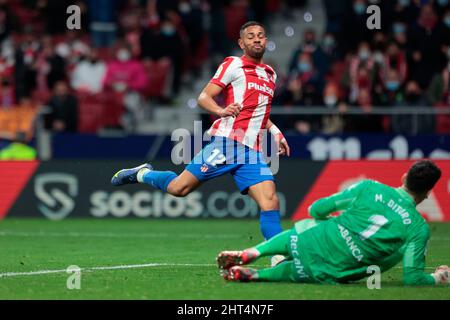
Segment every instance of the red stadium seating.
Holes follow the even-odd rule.
[[[0,135],[3,137],[7,137],[13,139],[17,132],[24,132],[27,137],[32,137],[34,130],[34,124],[37,114],[38,108],[33,105],[19,105],[6,109],[0,107]]]
[[[107,92],[94,95],[78,94],[79,104],[78,117],[79,115],[79,132],[84,133],[95,133],[100,129],[107,127],[113,127],[118,126],[120,122],[120,118],[124,111],[123,96],[120,94],[112,92]]]

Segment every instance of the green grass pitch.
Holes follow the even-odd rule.
[[[311,285],[288,283],[227,283],[219,275],[215,262],[216,254],[223,250],[242,249],[254,245],[262,240],[257,219],[253,220],[99,220],[72,219],[57,222],[35,219],[6,219],[0,223],[0,299],[195,299],[345,299],[450,299],[450,286],[413,288],[401,286],[402,269],[400,265],[381,276],[381,290],[368,290],[365,280],[352,285]],[[432,235],[427,256],[427,271],[432,272],[435,266],[450,263],[450,223],[440,224],[431,224]],[[81,289],[69,290],[66,285],[69,275],[65,271],[70,264],[81,267]],[[292,226],[292,221],[283,221],[285,229]],[[265,267],[269,259],[260,261],[257,266]]]

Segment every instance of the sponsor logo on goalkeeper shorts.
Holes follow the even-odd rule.
[[[361,261],[364,257],[361,251],[355,243],[350,233],[346,228],[339,224],[338,223],[338,227],[340,231],[342,237],[346,242],[347,245],[353,256],[357,261]]]

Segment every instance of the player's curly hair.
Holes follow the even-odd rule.
[[[432,161],[428,160],[424,160],[416,162],[412,165],[407,174],[405,182],[407,189],[417,194],[422,194],[427,192],[431,190],[435,185],[441,176],[441,171]]]
[[[249,21],[247,22],[241,26],[240,31],[240,37],[242,37],[246,28],[253,26],[259,26],[266,30],[265,26],[261,23],[256,21]]]

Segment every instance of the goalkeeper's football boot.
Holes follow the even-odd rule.
[[[153,170],[153,167],[149,164],[147,163],[140,166],[133,168],[127,169],[123,169],[119,171],[113,176],[111,180],[111,184],[114,186],[119,186],[127,184],[133,184],[138,183],[137,176],[138,172],[142,169],[146,169]]]
[[[256,280],[257,270],[249,268],[245,268],[240,266],[235,266],[233,267],[232,267],[228,270],[223,270],[222,273],[223,278],[228,281],[234,281],[247,282],[251,281]]]
[[[253,250],[246,250],[242,251],[223,251],[217,256],[216,260],[220,269],[228,269],[234,266],[248,264],[254,261],[258,256],[258,252]]]

